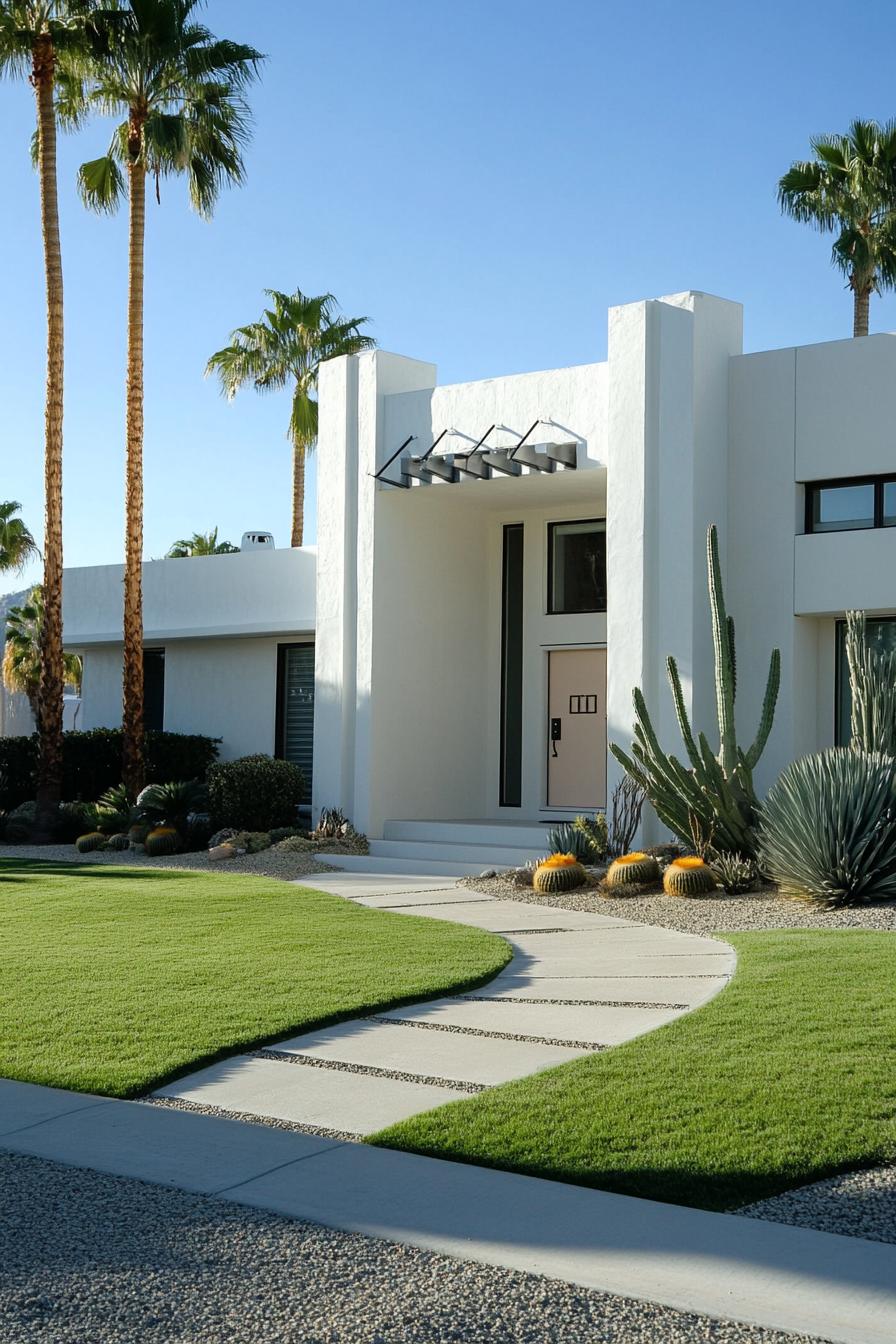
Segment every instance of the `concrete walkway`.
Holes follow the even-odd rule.
[[[345,1137],[362,1137],[407,1117],[469,1094],[622,1042],[655,1029],[708,1000],[724,987],[734,968],[734,951],[722,942],[614,918],[490,898],[436,878],[400,878],[356,873],[314,877],[314,886],[369,906],[462,923],[503,934],[513,946],[514,958],[499,976],[477,991],[392,1010],[279,1042],[274,1048],[228,1059],[162,1088],[155,1096],[243,1116],[259,1116]]]

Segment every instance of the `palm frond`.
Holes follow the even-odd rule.
[[[125,194],[125,182],[120,168],[110,153],[98,159],[82,164],[78,171],[78,189],[84,203],[91,209],[99,213],[115,213]]]

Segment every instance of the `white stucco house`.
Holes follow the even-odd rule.
[[[633,685],[643,687],[661,737],[675,750],[679,740],[664,672],[665,654],[675,653],[697,726],[714,724],[713,671],[705,577],[705,536],[708,523],[718,523],[728,599],[738,632],[738,713],[747,736],[758,716],[770,648],[782,649],[782,682],[775,726],[756,778],[763,789],[793,756],[842,739],[846,727],[838,621],[851,606],[867,609],[876,638],[896,643],[896,335],[743,354],[740,305],[691,291],[611,310],[606,362],[440,387],[434,365],[380,351],[331,361],[321,369],[317,547],[145,564],[147,711],[155,726],[218,735],[225,758],[257,750],[287,755],[313,771],[313,807],[339,805],[371,839],[375,861],[396,872],[427,859],[447,872],[509,862],[541,849],[545,822],[606,806],[619,774],[606,741],[631,742]],[[120,722],[121,567],[67,570],[64,607],[66,645],[84,656],[81,728]]]

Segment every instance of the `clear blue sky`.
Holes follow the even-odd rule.
[[[810,134],[844,129],[851,118],[896,116],[896,13],[886,0],[871,0],[862,9],[861,36],[843,32],[843,7],[823,0],[726,6],[704,2],[608,4],[603,0],[331,0],[317,4],[288,0],[210,0],[205,17],[217,34],[251,42],[270,56],[252,99],[256,122],[245,188],[225,194],[211,224],[190,213],[181,183],[164,185],[162,206],[149,209],[147,253],[146,555],[159,557],[176,537],[215,525],[234,542],[245,528],[266,527],[288,542],[290,473],[286,399],[245,392],[230,406],[202,375],[205,361],[235,326],[259,315],[264,287],[333,292],[351,315],[370,314],[376,339],[387,349],[434,361],[444,382],[592,361],[605,355],[607,306],[692,287],[744,301],[748,350],[849,336],[851,301],[828,262],[830,242],[778,215],[775,181],[792,159],[807,154]],[[65,542],[68,565],[110,562],[122,559],[125,218],[99,219],[84,212],[73,190],[76,166],[105,148],[107,128],[96,124],[63,144],[60,165],[67,324]],[[0,86],[0,171],[5,205],[0,226],[0,498],[18,498],[33,529],[41,531],[43,304],[36,182],[28,159],[34,107],[28,86]],[[896,329],[896,298],[872,303],[872,330]]]

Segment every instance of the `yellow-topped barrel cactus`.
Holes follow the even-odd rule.
[[[533,887],[535,891],[545,894],[567,891],[582,885],[586,880],[585,869],[573,854],[554,853],[537,865],[533,877]]]
[[[627,886],[648,884],[660,880],[660,870],[656,858],[641,851],[637,851],[619,857],[610,865],[606,877],[606,885],[611,888],[622,888]]]
[[[712,871],[702,858],[695,856],[683,856],[670,863],[665,872],[663,879],[663,888],[667,895],[690,897],[708,895],[716,889],[717,883]]]

